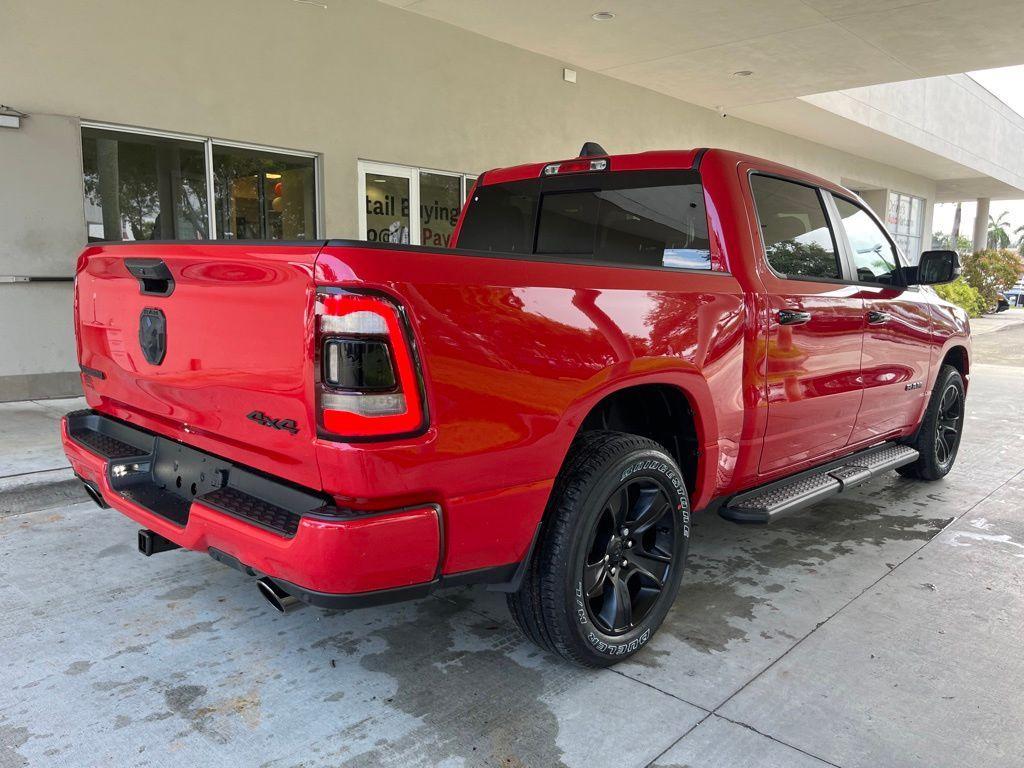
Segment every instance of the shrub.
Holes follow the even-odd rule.
[[[961,277],[951,283],[933,286],[934,290],[940,297],[957,305],[964,309],[970,317],[979,317],[986,311],[987,305],[977,290],[965,282]]]
[[[986,309],[994,308],[997,300],[996,295],[998,291],[1013,287],[1024,273],[1024,265],[1019,254],[1009,249],[990,249],[981,251],[962,257],[963,280],[979,293]]]

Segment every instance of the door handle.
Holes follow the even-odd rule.
[[[887,322],[891,319],[891,315],[887,312],[871,310],[867,314],[867,320],[868,324],[875,325],[883,324]]]
[[[811,313],[803,311],[797,311],[784,309],[778,311],[778,320],[781,325],[800,325],[808,323],[812,318]]]

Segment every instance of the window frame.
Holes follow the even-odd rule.
[[[699,170],[692,168],[643,168],[618,171],[593,171],[586,173],[544,176],[519,179],[507,184],[523,184],[539,182],[532,220],[533,243],[530,252],[485,251],[467,250],[475,253],[499,255],[505,254],[518,260],[529,260],[568,264],[581,264],[598,267],[642,269],[680,273],[732,275],[720,255],[716,253],[713,243],[713,230],[706,201],[706,191]],[[537,252],[540,234],[540,217],[545,196],[566,193],[580,193],[613,190],[617,187],[603,187],[599,180],[609,175],[618,176],[621,183],[625,184],[624,176],[646,174],[670,176],[691,173],[700,189],[700,194],[707,234],[710,262],[707,268],[668,266],[661,264],[642,264],[594,259],[592,254],[585,255],[563,252]],[[580,184],[579,177],[589,177],[595,182],[591,185]],[[648,185],[639,187],[676,186],[680,184]],[[718,269],[714,267],[718,256]],[[635,188],[623,185],[624,189]]]
[[[410,244],[418,244],[420,237],[419,180],[419,168],[369,161],[357,160],[358,239],[368,242],[377,242],[367,240],[367,230],[368,222],[366,208],[366,175],[373,174],[407,179],[409,185],[409,232]]]
[[[421,246],[422,234],[420,200],[420,177],[422,173],[460,178],[460,213],[467,203],[469,193],[480,174],[445,170],[357,158],[357,167],[358,228],[356,241],[370,243],[366,238],[367,230],[367,220],[365,207],[366,187],[365,179],[366,173],[377,173],[410,179],[410,245]]]
[[[207,136],[139,127],[85,119],[79,120],[79,136],[81,141],[82,129],[102,130],[131,135],[170,139],[203,145],[207,191],[207,211],[209,234],[208,240],[195,242],[233,241],[219,238],[217,231],[213,165],[213,150],[215,146],[234,148],[312,159],[314,175],[315,232],[313,237],[299,242],[315,242],[322,239],[324,230],[322,153],[224,139]],[[176,240],[170,242],[194,242]]]
[[[882,221],[884,230],[890,235],[898,250],[905,254],[907,265],[920,258],[920,254],[924,251],[926,214],[927,198],[893,189],[886,189],[886,216]],[[915,201],[920,203],[920,219],[916,232],[908,228],[906,232],[902,230],[899,223],[899,203],[902,198],[908,199],[908,215],[912,221]],[[890,201],[895,197],[896,207],[896,216],[891,229],[888,224],[888,212]],[[902,252],[897,239],[901,237],[906,238],[910,244],[917,242],[916,248],[911,248],[909,252]]]
[[[747,172],[747,187],[753,207],[754,224],[758,234],[758,240],[762,262],[772,274],[780,279],[790,281],[847,285],[852,283],[848,260],[845,253],[836,236],[836,216],[834,208],[826,196],[830,191],[814,183],[773,172],[752,169]],[[836,261],[841,277],[837,278],[820,277],[805,275],[791,275],[777,271],[769,260],[752,181],[753,176],[761,176],[791,183],[808,188],[816,192],[832,238]]]
[[[905,271],[906,266],[902,262],[900,249],[896,244],[892,235],[874,211],[864,202],[859,200],[854,196],[839,194],[823,189],[822,191],[827,193],[830,216],[834,217],[835,224],[842,232],[842,241],[841,245],[843,253],[844,271],[850,278],[850,284],[899,290],[908,289]],[[895,273],[898,282],[884,283],[873,281],[864,281],[857,279],[856,263],[852,246],[835,202],[837,198],[842,200],[856,207],[867,214],[883,234],[889,244],[896,259]]]

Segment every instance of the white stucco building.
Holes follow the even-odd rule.
[[[76,255],[91,238],[392,238],[442,246],[474,175],[491,167],[572,156],[586,140],[598,141],[612,153],[700,146],[733,148],[806,169],[857,190],[879,212],[908,254],[928,247],[935,202],[978,199],[983,215],[989,199],[1024,198],[1024,120],[966,75],[965,71],[1023,63],[1024,18],[1017,2],[799,0],[698,2],[651,0],[606,3],[609,20],[581,0],[498,2],[487,0],[201,0],[32,3],[0,0],[1,101],[26,115],[0,132],[0,400],[73,394],[79,387],[71,323],[71,283]]]

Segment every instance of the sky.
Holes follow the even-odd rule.
[[[967,73],[974,79],[1018,113],[1024,116],[1024,66],[1015,66]],[[990,214],[997,217],[1004,211],[1008,211],[1011,224],[1010,231],[1012,238],[1014,229],[1024,224],[1024,200],[1005,201],[993,200],[990,205]],[[954,215],[955,203],[936,204],[934,211],[933,231],[951,232]],[[972,202],[963,204],[960,233],[968,238],[972,237],[976,205]]]

